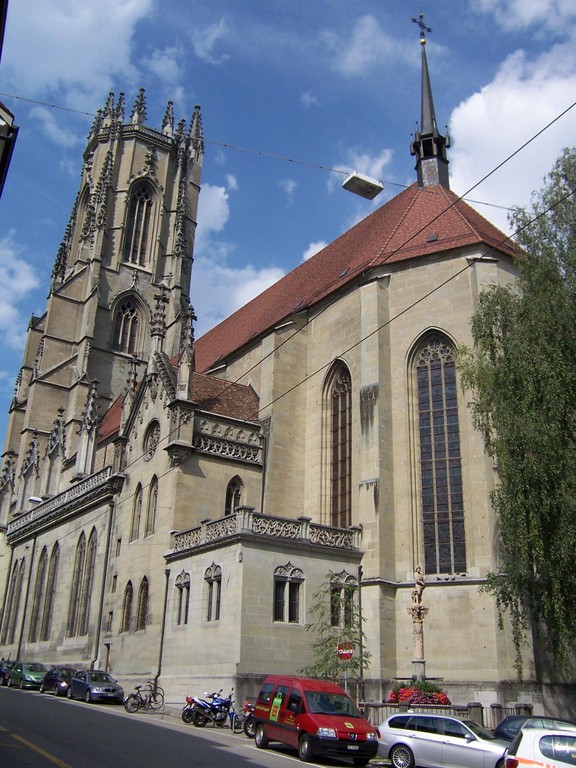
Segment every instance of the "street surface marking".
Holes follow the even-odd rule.
[[[29,748],[33,750],[44,757],[55,765],[59,768],[71,768],[71,766],[32,743],[16,734],[12,734],[13,738]]]

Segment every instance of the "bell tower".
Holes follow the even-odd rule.
[[[58,424],[61,458],[71,460],[77,454],[81,435],[87,431],[86,414],[90,414],[91,425],[124,389],[135,366],[144,374],[153,339],[169,357],[178,354],[188,313],[192,260],[204,146],[200,108],[196,106],[188,125],[184,119],[175,126],[172,101],[168,103],[160,130],[147,127],[145,91],[141,89],[126,120],[124,95],[110,94],[105,107],[97,112],[83,156],[80,187],[54,265],[46,309],[41,317],[31,317],[23,361],[10,410],[0,487],[4,502],[8,483],[12,483],[12,508],[27,507],[27,497],[52,494],[58,489],[40,488],[38,465],[55,446],[54,429]],[[158,330],[157,295],[162,295],[162,329]],[[6,522],[5,503],[1,504],[0,525]],[[80,462],[89,475],[90,461]],[[17,491],[18,486],[26,488],[24,496]]]

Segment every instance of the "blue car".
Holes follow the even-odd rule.
[[[118,704],[122,704],[124,699],[124,690],[114,679],[110,674],[104,671],[96,670],[81,670],[76,672],[69,682],[67,693],[67,699],[81,699],[88,703],[102,701],[106,701]]]

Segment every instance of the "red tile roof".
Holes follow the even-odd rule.
[[[351,282],[364,272],[376,267],[469,246],[479,246],[489,252],[493,248],[510,256],[515,255],[515,246],[505,235],[451,191],[441,186],[420,187],[413,184],[342,235],[321,251],[297,267],[261,294],[198,339],[195,345],[196,369],[205,372],[217,366],[244,346],[296,312],[309,307]]]
[[[227,416],[244,421],[257,420],[259,411],[259,397],[251,387],[235,383],[194,372],[192,380],[192,397],[197,409],[222,416]],[[120,425],[123,395],[120,395],[111,405],[101,421],[99,428],[98,441],[104,441],[117,434]]]

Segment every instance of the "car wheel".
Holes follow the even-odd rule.
[[[25,681],[21,680],[19,686],[20,690],[24,690],[24,682]]]
[[[55,697],[58,697],[60,694],[60,690],[58,684],[55,684],[54,689],[54,693]]]
[[[84,697],[84,701],[87,703],[91,703],[92,701],[92,697],[90,689],[86,690]]]
[[[256,746],[260,749],[264,749],[268,746],[269,740],[265,733],[262,723],[258,723],[256,727],[255,736],[255,742]]]
[[[40,686],[39,691],[41,694],[45,692],[45,688],[43,684],[43,682]]]
[[[70,686],[67,691],[67,698],[71,700],[73,699],[71,686]]]
[[[393,746],[389,754],[389,758],[392,763],[393,768],[414,768],[415,765],[414,756],[411,750],[403,744],[398,744]]]
[[[309,735],[305,733],[300,737],[298,745],[298,754],[301,761],[306,762],[310,762],[313,757],[312,747],[310,737]]]

